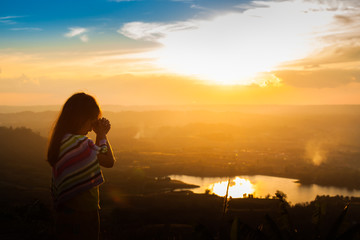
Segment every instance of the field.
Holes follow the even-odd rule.
[[[102,239],[229,239],[235,230],[240,234],[263,234],[263,239],[286,239],[294,234],[300,239],[315,239],[316,234],[325,238],[334,224],[339,224],[335,235],[339,236],[346,231],[359,225],[360,219],[359,199],[348,197],[320,197],[311,203],[293,206],[286,205],[286,201],[281,201],[281,195],[272,196],[268,199],[230,199],[224,215],[224,198],[207,193],[195,195],[189,191],[176,192],[175,189],[184,188],[192,189],[191,185],[166,178],[170,174],[183,174],[195,176],[229,176],[258,174],[294,178],[305,184],[316,183],[320,185],[345,187],[351,189],[359,189],[360,165],[360,106],[264,107],[241,107],[229,106],[225,109],[215,106],[198,108],[120,109],[109,109],[102,114],[111,120],[112,129],[109,135],[118,163],[111,169],[104,169],[106,182],[101,188],[102,210]],[[1,239],[21,239],[32,234],[39,239],[51,238],[51,204],[49,191],[50,169],[45,160],[47,138],[57,114],[53,111],[44,112],[28,111],[0,113],[0,149],[0,188],[2,192],[0,217],[2,228]],[[359,239],[359,233],[354,231],[354,239]],[[351,203],[347,210],[343,210],[347,203]],[[343,212],[343,219],[338,220]]]

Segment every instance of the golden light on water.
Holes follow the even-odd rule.
[[[230,182],[228,196],[234,198],[242,198],[246,193],[246,195],[255,193],[255,188],[253,184],[247,179],[237,177],[231,181]],[[226,194],[227,187],[228,183],[228,181],[222,181],[209,185],[208,190],[209,188],[210,192],[215,194],[219,196],[225,196]]]

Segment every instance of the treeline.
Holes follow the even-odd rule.
[[[22,127],[20,128],[12,128],[0,127],[0,189],[3,193],[0,202],[5,203],[12,203],[27,202],[31,198],[39,198],[48,202],[49,194],[49,188],[51,172],[50,168],[46,160],[46,154],[47,140],[34,132],[30,129]]]
[[[3,166],[20,165],[30,166],[34,164],[38,164],[45,161],[45,156],[47,143],[46,139],[38,134],[34,133],[31,129],[23,127],[16,128],[8,127],[0,127],[0,164]]]

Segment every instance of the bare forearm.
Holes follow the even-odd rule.
[[[107,142],[107,136],[104,134],[97,134],[96,137],[96,145],[99,146],[101,140],[105,139]]]
[[[107,148],[107,152],[105,153],[99,153],[98,156],[99,164],[104,167],[109,168],[113,167],[114,164],[116,160],[114,156],[113,151],[109,142],[106,136],[98,135],[96,139],[96,144],[99,145],[100,141],[100,140],[104,139],[106,140]]]

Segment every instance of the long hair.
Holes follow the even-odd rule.
[[[57,163],[61,141],[63,139],[64,135],[68,133],[72,134],[76,134],[82,127],[86,121],[96,119],[101,116],[101,110],[94,97],[91,96],[82,92],[80,93],[76,93],[69,98],[65,103],[62,109],[53,129],[49,143],[47,156],[47,160],[52,167]]]

